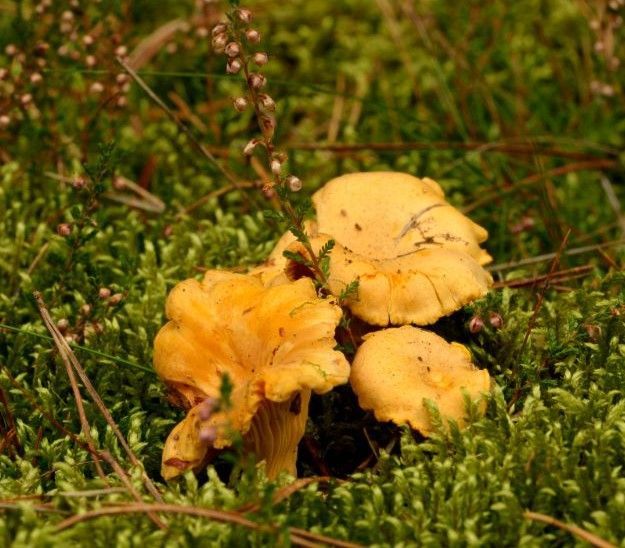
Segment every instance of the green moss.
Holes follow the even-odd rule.
[[[596,253],[562,256],[562,268],[592,264],[585,282],[573,280],[548,291],[530,330],[538,288],[494,290],[487,298],[433,326],[436,332],[469,345],[479,366],[487,368],[497,383],[484,418],[470,408],[471,427],[423,440],[360,412],[348,387],[312,400],[309,440],[298,463],[303,474],[320,474],[319,459],[342,481],[308,485],[280,503],[269,503],[279,484],[269,483],[251,468],[233,486],[224,481],[232,464],[223,459],[197,479],[190,475],[167,485],[159,477],[162,442],[182,414],[166,402],[164,388],[151,371],[152,342],[163,321],[165,295],[178,280],[200,276],[203,268],[227,268],[260,263],[281,231],[265,219],[254,201],[238,190],[211,197],[186,214],[183,210],[228,183],[136,86],[130,89],[127,108],[119,109],[87,91],[94,81],[113,82],[118,72],[110,40],[97,42],[98,70],[54,53],[67,41],[56,24],[67,6],[55,2],[50,17],[36,17],[30,1],[10,4],[0,24],[0,66],[8,66],[13,76],[32,72],[32,47],[43,38],[51,43],[42,85],[19,88],[32,94],[37,111],[15,105],[16,92],[0,86],[0,114],[9,114],[12,124],[0,135],[0,386],[9,406],[0,404],[0,513],[0,544],[19,546],[288,545],[287,527],[298,527],[371,546],[571,545],[577,542],[568,532],[523,518],[524,509],[547,514],[620,544],[625,537],[625,322],[625,279],[608,262],[623,263],[622,247],[607,248],[608,261]],[[490,231],[488,248],[498,264],[556,251],[570,225],[569,248],[623,237],[600,182],[606,174],[622,198],[622,167],[615,152],[624,146],[624,71],[613,71],[593,48],[597,37],[581,4],[560,0],[476,3],[454,6],[438,0],[418,3],[411,15],[392,3],[396,26],[392,33],[376,2],[280,2],[250,2],[272,62],[267,66],[268,88],[278,103],[278,136],[284,145],[325,142],[331,118],[337,116],[340,143],[421,142],[417,150],[359,150],[347,154],[291,149],[289,169],[303,179],[305,197],[327,179],[347,171],[393,169],[436,178],[459,208],[483,200],[470,216]],[[53,426],[46,413],[74,433],[81,430],[70,385],[31,296],[41,290],[55,322],[66,318],[78,357],[148,474],[158,482],[166,502],[232,510],[252,501],[263,503],[251,519],[276,525],[276,530],[260,532],[198,518],[167,515],[168,529],[161,532],[145,515],[104,517],[57,532],[54,526],[67,516],[93,508],[131,500],[114,472],[100,480],[87,452]],[[148,83],[168,102],[186,103],[198,119],[186,121],[201,141],[215,147],[230,171],[245,181],[257,177],[239,151],[255,130],[251,113],[237,115],[225,100],[240,93],[240,80],[223,75],[223,63],[193,31],[177,35],[174,55],[163,48],[142,71]],[[79,24],[119,32],[130,49],[169,19],[192,14],[194,2],[166,1],[156,11],[150,2],[89,2]],[[108,199],[117,174],[138,182],[166,204],[161,214],[130,207]],[[131,469],[106,422],[85,397],[93,439]],[[527,143],[535,146],[561,150],[559,155],[463,149],[463,143]],[[490,312],[502,314],[504,327],[470,334],[467,324],[472,314],[488,319]],[[504,271],[498,281],[547,271],[549,262]],[[4,54],[7,43],[15,43],[29,54],[24,62]],[[123,296],[114,307],[97,295],[103,286]],[[88,172],[91,183],[80,191],[67,183]],[[63,222],[73,225],[70,238],[58,237],[55,227]],[[593,80],[612,87],[613,95],[593,92]],[[618,28],[615,54],[623,59],[623,29]],[[148,502],[136,468],[131,479]],[[591,163],[595,157],[614,161],[613,167]],[[17,443],[7,436],[13,420]],[[569,167],[590,161],[584,171]],[[371,467],[354,472],[368,458]]]

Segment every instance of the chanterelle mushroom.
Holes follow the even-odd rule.
[[[266,463],[267,475],[274,478],[281,470],[294,474],[298,443],[304,433],[311,390],[321,394],[348,380],[349,366],[344,356],[335,349],[334,332],[342,314],[339,307],[318,297],[311,280],[306,278],[268,288],[256,277],[213,270],[206,273],[204,281],[187,280],[177,285],[169,295],[166,309],[169,322],[160,331],[155,341],[154,364],[157,372],[188,410],[188,415],[172,432],[164,445],[162,473],[167,480],[187,470],[200,468],[210,451],[231,445],[236,431],[243,435],[246,448]],[[223,375],[228,375],[233,387],[230,406],[211,414],[202,413],[206,398],[219,398]]]
[[[486,294],[492,281],[491,276],[470,256],[454,249],[436,248],[423,249],[406,255],[387,259],[377,259],[361,256],[336,242],[330,254],[328,285],[333,294],[339,296],[354,279],[359,282],[357,296],[348,297],[345,303],[354,315],[370,324],[384,326],[409,324],[428,325]],[[327,234],[311,238],[311,245],[317,253],[330,238]],[[299,242],[295,242],[287,249],[307,257],[305,249]]]
[[[368,172],[347,174],[331,180],[313,195],[313,202],[315,207],[318,233],[327,234],[355,253],[366,258],[380,260],[401,257],[420,249],[443,248],[464,252],[472,257],[480,264],[487,264],[492,257],[478,245],[487,239],[487,232],[445,201],[444,193],[436,182],[428,178],[420,179],[404,173],[390,172]]]
[[[313,249],[318,250],[331,238],[337,242],[330,256],[328,286],[336,297],[355,279],[360,283],[357,298],[349,298],[345,303],[355,316],[373,325],[430,324],[485,295],[492,282],[490,275],[480,266],[490,260],[490,255],[478,245],[488,237],[485,231],[445,201],[443,192],[435,181],[427,178],[419,179],[403,173],[375,172],[349,174],[330,181],[313,196],[317,218],[306,225]],[[288,232],[279,241],[266,264],[254,270],[267,286],[282,281],[289,262],[282,256],[284,249],[306,255],[302,245]]]
[[[430,415],[424,403],[425,399],[434,401],[444,419],[456,421],[460,427],[464,426],[465,406],[463,391],[474,401],[490,390],[490,378],[487,370],[478,370],[473,366],[469,351],[462,345],[455,343],[450,344],[436,334],[410,326],[385,329],[365,336],[365,341],[356,353],[351,372],[350,381],[362,409],[373,410],[377,420],[406,424],[426,435],[430,434],[432,430]]]

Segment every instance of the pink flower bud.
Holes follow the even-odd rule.
[[[89,46],[93,44],[94,42],[94,40],[92,36],[87,34],[88,35],[83,36],[83,43],[87,46]]]
[[[256,44],[260,42],[261,38],[260,34],[257,30],[253,29],[248,29],[245,31],[245,35],[248,42],[252,44]]]
[[[242,62],[239,58],[235,58],[230,60],[229,60],[226,67],[226,72],[229,74],[235,74],[239,72],[241,70],[242,66]]]
[[[104,89],[104,87],[102,83],[98,82],[95,82],[90,86],[89,91],[94,94],[101,94]]]
[[[217,436],[217,432],[214,426],[206,427],[201,428],[199,433],[199,437],[202,442],[210,443],[214,442]]]
[[[7,56],[11,57],[17,54],[18,50],[16,46],[13,44],[8,44],[5,48],[5,52]]]
[[[104,300],[108,299],[111,295],[111,291],[108,287],[103,287],[99,289],[98,295],[100,299]]]
[[[35,85],[38,84],[42,82],[43,78],[41,74],[37,72],[35,72],[30,75],[30,82]]]
[[[267,64],[268,62],[268,57],[267,53],[263,52],[256,52],[253,56],[252,58],[254,63],[259,66],[263,66]]]
[[[255,73],[250,73],[248,77],[248,85],[252,88],[257,90],[262,88],[266,83],[266,79],[263,74]]]
[[[202,26],[196,29],[196,35],[200,38],[206,38],[209,34],[209,32],[207,28]]]
[[[469,330],[472,334],[476,334],[483,330],[484,324],[483,320],[479,316],[476,316],[472,317],[469,323]]]
[[[116,77],[116,82],[118,85],[122,85],[128,81],[128,75],[124,73],[118,73]]]
[[[122,300],[124,296],[120,293],[115,293],[117,294],[113,294],[109,299],[108,302],[110,306],[115,306],[119,304]]]
[[[233,58],[238,56],[240,52],[240,47],[238,43],[234,42],[229,42],[225,47],[225,52],[228,57]]]
[[[79,190],[85,187],[86,185],[86,180],[82,177],[78,176],[73,179],[71,183],[73,188],[77,190]]]
[[[301,180],[297,177],[293,175],[291,175],[287,177],[286,182],[289,188],[292,192],[297,192],[301,190],[303,186],[303,184]]]
[[[264,137],[268,139],[272,138],[275,131],[276,125],[276,121],[274,117],[270,115],[262,115],[260,119],[261,127]]]
[[[91,307],[89,304],[85,304],[81,306],[80,310],[81,314],[86,316],[90,314],[91,312]]]
[[[66,223],[62,223],[58,225],[56,230],[58,235],[62,237],[66,237],[70,235],[72,230],[72,228],[70,224]]]
[[[201,404],[199,411],[199,419],[205,421],[209,419],[214,409],[218,405],[218,400],[214,398],[207,397]]]
[[[215,36],[223,34],[227,32],[227,25],[223,23],[217,23],[212,29],[211,34],[214,38]]]
[[[5,68],[0,68],[0,81],[4,80],[6,78],[8,74],[8,70]]]
[[[233,102],[235,110],[239,111],[240,112],[244,111],[247,107],[248,105],[248,101],[243,97],[236,97]]]
[[[115,55],[119,57],[123,57],[127,55],[128,51],[127,47],[123,45],[119,45],[115,50]]]
[[[257,97],[258,97],[258,101],[260,105],[263,109],[271,112],[275,111],[276,105],[273,99],[268,95],[263,93],[259,93]]]
[[[63,318],[56,323],[56,327],[58,328],[61,333],[63,333],[67,330],[69,326],[69,322],[67,319]]]
[[[246,145],[243,150],[243,153],[247,156],[249,156],[253,154],[255,147],[261,142],[257,139],[251,139]]]
[[[503,319],[501,315],[499,313],[495,312],[491,312],[489,315],[489,322],[492,327],[496,329],[499,329],[503,327]]]
[[[97,60],[95,56],[93,55],[87,55],[85,58],[85,64],[90,68],[96,65],[97,64]]]
[[[280,175],[281,170],[282,168],[282,164],[279,160],[275,159],[272,159],[270,164],[272,173],[275,175]]]
[[[5,128],[9,126],[10,125],[11,121],[10,117],[7,115],[0,115],[0,128]]]
[[[228,41],[228,37],[225,33],[223,34],[219,34],[213,37],[212,41],[212,45],[215,52],[219,53],[223,52]]]
[[[246,24],[249,24],[252,20],[252,12],[248,9],[238,9],[236,13],[237,16],[240,21]]]
[[[73,20],[74,19],[74,15],[73,14],[70,10],[67,10],[62,13],[61,18],[62,21],[69,22]]]

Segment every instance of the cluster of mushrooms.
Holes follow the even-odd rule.
[[[290,232],[282,236],[266,262],[245,274],[209,269],[201,282],[191,278],[177,285],[167,297],[166,313],[169,320],[155,339],[154,366],[178,404],[187,410],[187,416],[171,431],[163,450],[162,476],[169,480],[189,470],[201,470],[223,449],[242,439],[244,451],[264,463],[267,476],[273,479],[283,472],[296,475],[297,446],[305,431],[311,393],[322,394],[349,381],[363,410],[372,410],[377,420],[407,425],[427,436],[433,429],[426,401],[434,402],[445,421],[452,420],[463,427],[467,394],[483,411],[491,380],[487,371],[476,369],[466,348],[416,326],[426,326],[485,295],[493,280],[483,267],[491,258],[479,245],[487,239],[487,232],[445,201],[444,192],[434,180],[393,172],[352,173],[333,179],[313,195],[316,217],[305,226],[313,248],[317,253],[330,239],[336,242],[330,253],[328,285],[331,296],[320,297],[310,277],[298,277],[284,250],[305,255],[306,251]],[[366,334],[351,363],[337,348],[335,331],[343,315],[336,298],[356,279],[359,290],[343,302],[353,316],[378,329]],[[219,402],[225,375],[231,388],[228,406]]]

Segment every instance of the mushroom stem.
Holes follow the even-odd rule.
[[[311,395],[311,390],[303,390],[284,402],[265,401],[259,408],[245,437],[246,448],[249,452],[254,454],[258,462],[265,462],[266,475],[270,479],[275,479],[280,473],[285,472],[293,476],[297,476],[296,464],[298,445],[305,432],[308,415],[308,408]]]

